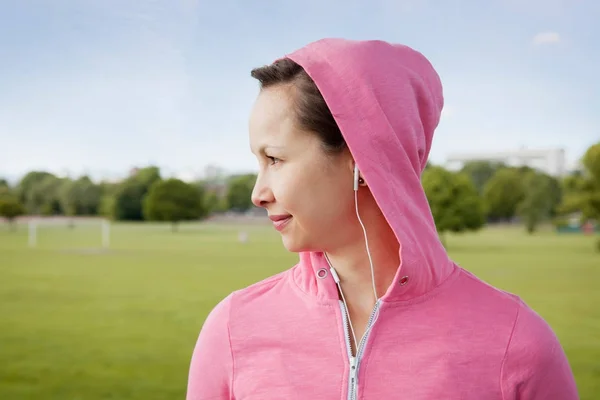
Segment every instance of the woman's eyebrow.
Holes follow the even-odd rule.
[[[269,149],[278,150],[280,150],[284,148],[283,146],[268,145],[264,145],[259,148],[259,153],[263,153],[263,155],[265,151]]]

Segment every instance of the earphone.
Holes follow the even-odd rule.
[[[355,206],[356,214],[363,231],[364,235],[366,249],[369,260],[374,294],[376,303],[380,300],[379,299],[375,283],[374,268],[372,257],[369,247],[366,229],[361,219],[358,207],[358,192],[360,184],[364,184],[364,179],[360,177],[360,173],[357,163],[354,164],[353,182],[353,186],[355,201]],[[325,256],[328,262],[332,276],[339,289],[349,320],[350,317],[347,304],[342,290],[339,276],[333,267],[326,253]],[[358,343],[351,321],[350,326],[355,344],[355,348],[358,349]]]
[[[353,179],[354,187],[354,191],[358,191],[360,185],[363,184],[364,184],[364,179],[360,177],[360,172],[357,164],[355,162],[354,167],[354,181]]]
[[[360,176],[360,172],[357,164],[355,162],[354,167],[354,180],[355,208],[356,214],[363,231],[365,242],[367,254],[369,259],[372,276],[372,281],[375,298],[376,301],[378,301],[378,296],[376,287],[375,283],[374,268],[370,250],[369,247],[367,234],[366,229],[360,216],[358,205],[358,191],[360,183],[361,184],[365,182]]]

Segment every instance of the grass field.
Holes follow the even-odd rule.
[[[13,233],[0,224],[0,399],[73,400],[117,399],[121,400],[184,399],[189,361],[196,338],[207,312],[228,293],[291,266],[297,258],[283,249],[278,235],[270,228],[261,226],[245,227],[194,224],[182,226],[180,232],[172,233],[168,225],[112,225],[110,252],[94,251],[100,244],[100,227],[88,223],[70,230],[62,226],[39,228],[37,249],[28,249],[26,226]],[[489,229],[478,234],[449,237],[447,244],[452,257],[463,266],[492,284],[520,295],[552,325],[564,346],[575,374],[582,400],[600,399],[600,254],[594,253],[593,238],[578,236],[560,236],[547,232],[531,237],[516,229]],[[239,228],[249,232],[249,243],[238,243]]]

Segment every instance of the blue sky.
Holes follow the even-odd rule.
[[[572,164],[600,135],[600,2],[593,0],[331,0],[276,1],[134,0],[2,0],[0,10],[0,175],[15,179],[33,168],[74,176],[86,173],[98,178],[123,176],[132,166],[159,165],[166,174],[187,178],[201,173],[206,165],[215,164],[231,172],[255,170],[256,162],[248,147],[247,118],[258,88],[249,75],[250,68],[261,65],[321,37],[373,38],[408,44],[425,54],[439,71],[445,87],[446,107],[432,147],[431,160],[442,163],[450,153],[514,149],[523,146],[534,148],[564,147]]]

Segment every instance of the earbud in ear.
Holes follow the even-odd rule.
[[[366,184],[364,180],[360,175],[360,172],[358,168],[357,164],[355,164],[354,171],[354,190],[357,191],[360,185],[361,186],[366,186]]]
[[[361,180],[359,170],[357,165],[355,162],[354,169],[354,181],[353,179],[354,186],[354,190],[357,191],[359,186],[360,180]]]

